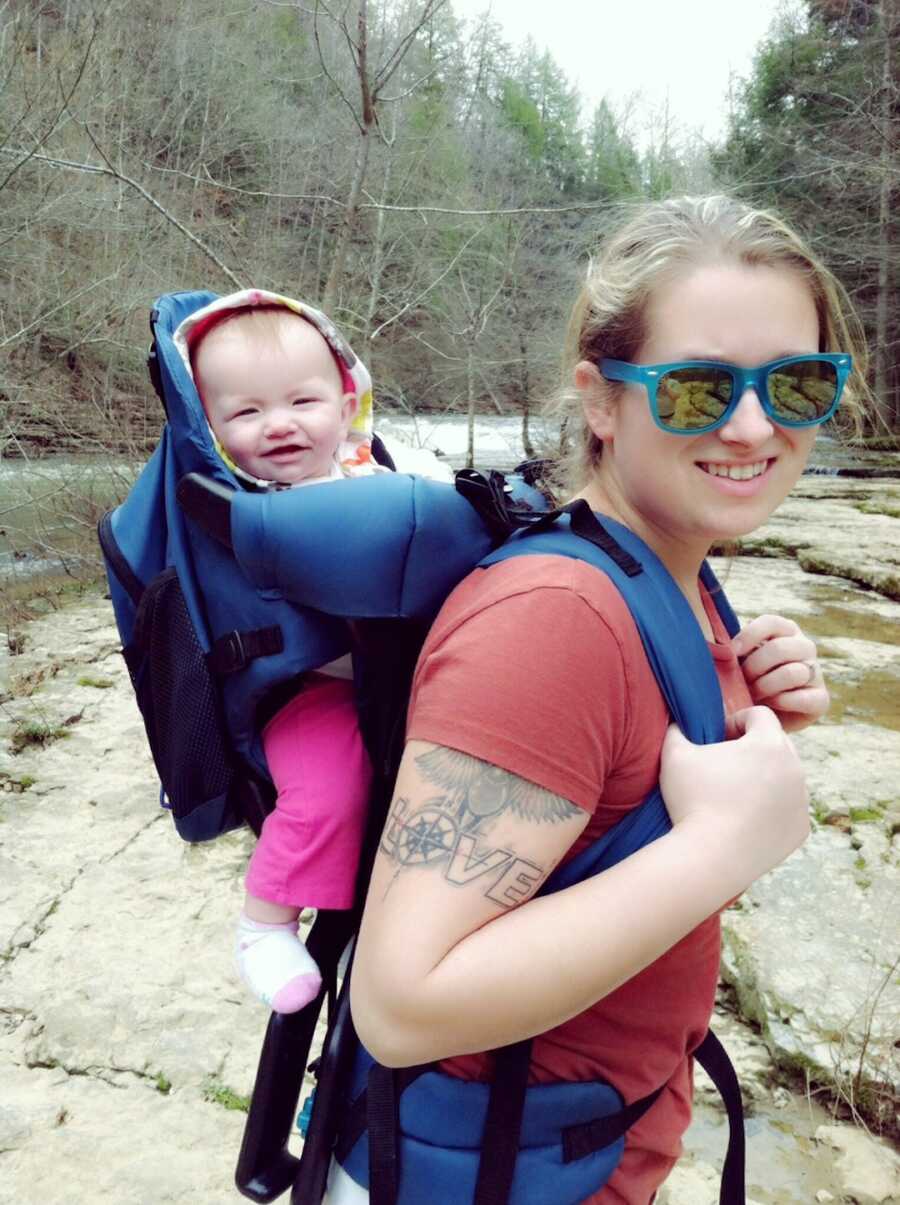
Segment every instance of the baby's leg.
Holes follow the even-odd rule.
[[[279,1012],[296,1011],[317,994],[320,984],[318,970],[295,933],[300,901],[310,907],[340,909],[352,905],[354,881],[372,772],[358,730],[352,684],[337,679],[323,679],[294,697],[268,724],[263,735],[265,753],[278,793],[275,810],[267,818],[247,873],[247,901],[238,936],[240,971],[253,990]]]
[[[287,1013],[298,1011],[317,995],[322,983],[318,968],[297,933],[299,909],[263,900],[248,894],[237,928],[237,964],[242,977],[253,992],[276,1012]]]
[[[351,908],[371,780],[371,769],[359,731],[352,682],[321,677],[288,702],[267,725],[263,733],[264,752],[278,795],[275,810],[267,817],[248,871],[246,887],[253,896],[273,902],[336,910]]]

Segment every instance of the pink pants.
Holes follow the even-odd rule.
[[[371,779],[371,768],[358,727],[352,682],[323,676],[316,678],[275,715],[263,731],[264,752],[277,792],[275,808],[266,819],[247,872],[246,890],[260,899],[289,906],[343,909],[351,907]]]

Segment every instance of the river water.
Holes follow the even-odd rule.
[[[91,534],[101,513],[123,497],[141,466],[111,457],[53,457],[31,460],[0,458],[0,580],[12,574],[19,578],[60,568],[73,573],[97,563]],[[465,419],[458,415],[389,415],[380,418],[379,431],[393,449],[426,449],[451,470],[465,465],[469,433]],[[475,422],[475,459],[477,466],[508,470],[525,458],[520,417],[480,415]],[[886,475],[900,476],[900,455],[851,450],[825,435],[817,441],[809,471],[827,474],[887,467]],[[531,441],[538,454],[551,454],[558,440],[558,424],[539,418],[531,419]],[[414,455],[411,464],[400,464],[401,469],[420,470]]]

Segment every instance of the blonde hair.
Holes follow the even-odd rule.
[[[196,359],[202,347],[208,347],[223,338],[238,332],[246,341],[260,344],[270,349],[283,347],[283,335],[297,321],[310,325],[303,316],[284,306],[276,305],[255,305],[241,307],[222,313],[209,328],[193,339],[189,338],[189,351],[192,370],[196,373]]]
[[[728,196],[684,197],[642,205],[620,228],[609,235],[590,264],[585,283],[572,311],[566,336],[562,389],[550,409],[563,419],[569,446],[554,475],[569,491],[583,488],[599,464],[603,446],[584,421],[581,396],[573,384],[574,367],[584,360],[598,364],[604,357],[633,362],[647,338],[646,315],[655,288],[680,270],[705,263],[731,262],[744,265],[782,268],[797,273],[807,282],[818,313],[821,352],[850,352],[853,357],[853,370],[838,411],[844,427],[857,434],[874,405],[866,380],[867,354],[862,326],[842,286],[794,230],[776,216]]]

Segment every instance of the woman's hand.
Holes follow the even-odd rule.
[[[729,721],[731,740],[715,744],[694,745],[672,724],[663,745],[660,784],[675,830],[694,828],[694,839],[709,850],[709,857],[725,859],[733,869],[736,895],[762,874],[780,863],[802,843],[809,834],[808,799],[803,768],[792,743],[774,714],[767,707],[754,707],[736,713]]]
[[[751,621],[731,640],[732,647],[740,660],[744,676],[754,702],[771,708],[777,715],[785,732],[796,732],[815,722],[827,712],[830,700],[820,665],[817,660],[815,643],[805,635],[794,621],[777,615],[763,615]]]

